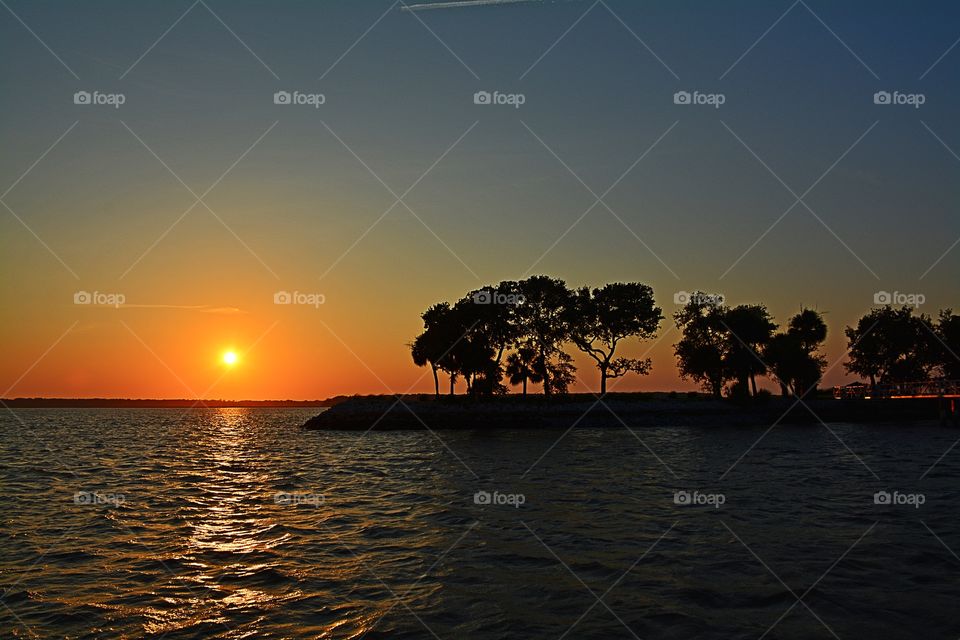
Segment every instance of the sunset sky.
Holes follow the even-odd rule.
[[[876,291],[921,293],[925,313],[958,306],[960,169],[959,4],[929,1],[924,10],[875,2],[663,2],[564,0],[403,9],[402,3],[347,0],[298,3],[279,10],[266,2],[8,2],[0,10],[0,201],[1,396],[311,399],[339,394],[432,391],[430,372],[413,366],[407,345],[421,329],[420,311],[485,284],[544,272],[575,286],[634,280],[650,284],[667,317],[677,310],[673,293],[698,289],[723,293],[730,304],[763,302],[781,323],[803,305],[822,311],[831,331],[825,354],[831,366],[844,355],[843,327],[871,309]],[[678,334],[668,319],[652,352],[652,375],[626,377],[614,390],[695,388],[678,379],[672,353]],[[520,107],[473,103],[477,91],[524,94]],[[722,106],[674,104],[677,91],[724,95]],[[125,305],[74,304],[79,291],[123,295]],[[324,95],[323,105],[273,103],[277,91]],[[74,103],[74,93],[123,94],[123,105]],[[875,104],[874,93],[923,96],[923,104]],[[319,305],[273,303],[277,291],[314,295]],[[581,379],[596,390],[597,371],[579,358]],[[825,377],[826,385],[850,381],[838,363]],[[623,355],[638,355],[651,345],[634,344]],[[230,349],[239,355],[231,367],[221,357]]]

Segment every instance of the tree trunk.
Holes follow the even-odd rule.
[[[752,390],[752,394],[755,398],[757,395],[757,391],[756,378],[754,374],[750,374],[750,378]]]
[[[435,384],[435,397],[439,398],[439,381],[438,374],[436,366],[431,363],[431,367]]]
[[[454,377],[452,374],[450,377],[450,395],[453,396],[454,394]]]
[[[525,376],[522,381],[522,395],[524,398],[527,394],[527,379]]]
[[[603,396],[606,394],[607,372],[607,368],[606,363],[600,366],[601,381],[600,388],[600,395]]]

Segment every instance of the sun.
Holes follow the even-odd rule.
[[[227,365],[231,366],[237,363],[238,359],[237,354],[233,351],[225,351],[222,357],[223,362]]]

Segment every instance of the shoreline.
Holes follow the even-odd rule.
[[[709,398],[665,397],[645,397],[637,394],[609,395],[602,404],[589,394],[565,398],[521,397],[472,398],[464,396],[442,397],[438,400],[431,396],[404,396],[402,405],[395,396],[374,396],[350,398],[307,420],[302,427],[307,430],[338,431],[362,431],[508,429],[610,428],[662,426],[769,426],[773,424],[817,424],[821,422],[903,422],[936,421],[939,417],[937,400],[843,400],[815,398],[804,401],[808,408],[791,398],[771,397],[764,402],[745,405]]]

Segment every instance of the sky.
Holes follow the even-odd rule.
[[[323,0],[315,2],[58,2],[5,0],[0,10],[0,337],[0,396],[311,399],[341,394],[432,391],[430,372],[412,365],[407,345],[421,329],[420,312],[482,285],[542,273],[578,286],[633,280],[651,285],[667,319],[657,342],[629,344],[622,354],[653,357],[652,374],[622,378],[613,390],[693,389],[678,377],[672,353],[676,293],[699,289],[723,294],[729,304],[764,303],[780,323],[805,306],[822,311],[829,327],[826,385],[843,383],[844,328],[873,307],[877,292],[921,295],[925,313],[959,306],[957,280],[960,264],[960,124],[955,117],[960,101],[960,6],[949,2],[667,2],[566,0],[422,3]],[[580,357],[580,389],[598,387],[597,372]],[[280,292],[297,293],[295,304],[275,304]],[[228,349],[240,356],[231,368],[221,358]]]

